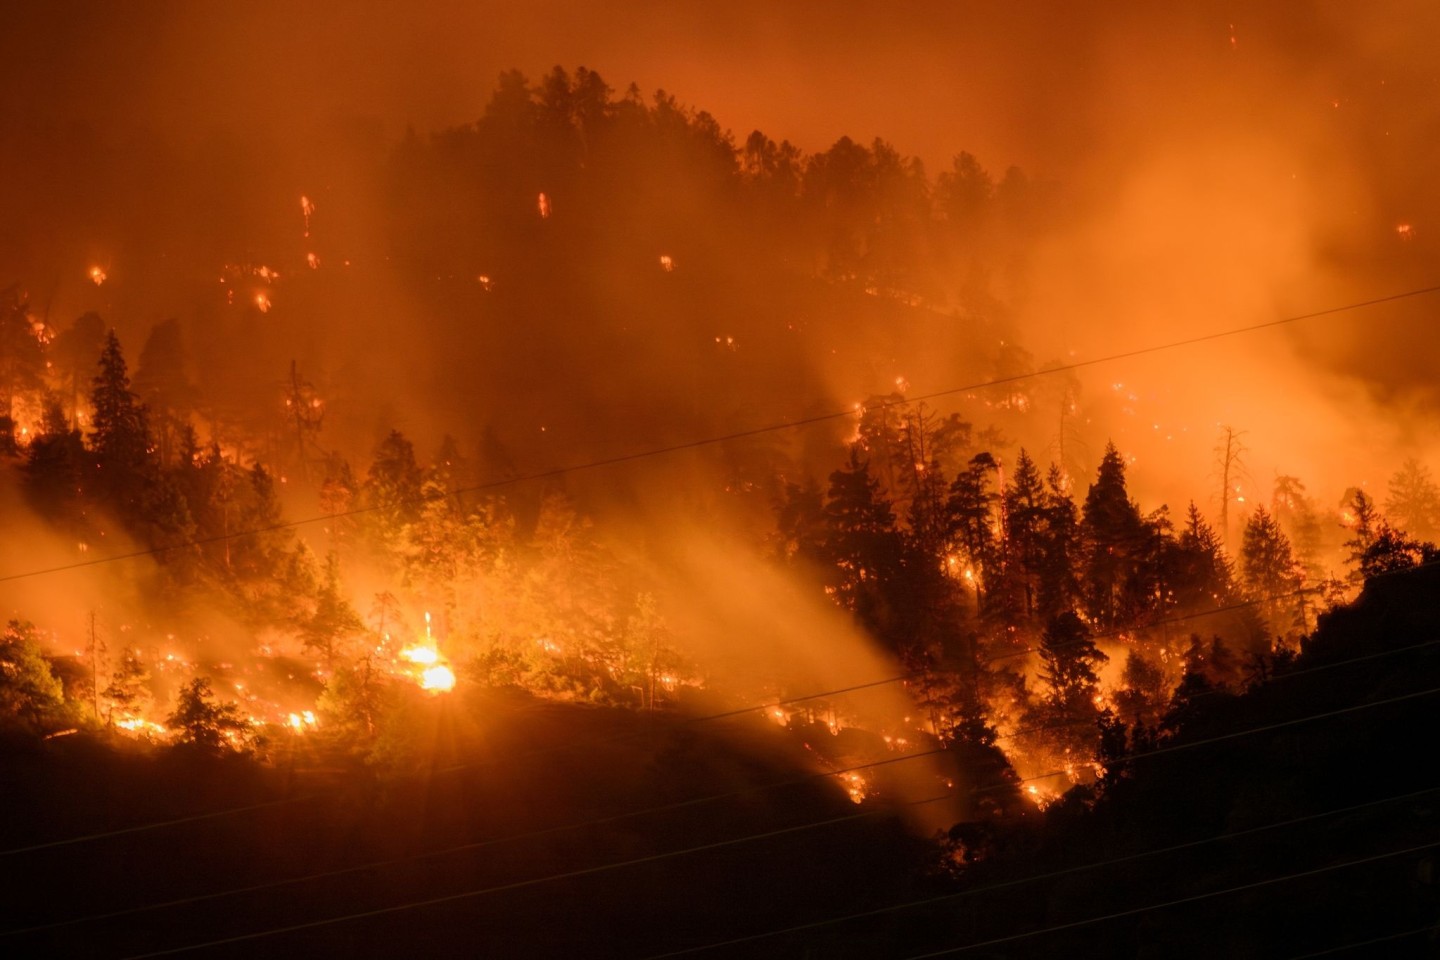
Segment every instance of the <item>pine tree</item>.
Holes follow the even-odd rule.
[[[1386,514],[1398,528],[1411,536],[1423,541],[1440,541],[1440,487],[1433,478],[1430,470],[1414,458],[1409,458],[1390,479],[1385,507]]]
[[[319,655],[326,666],[332,668],[340,651],[338,645],[364,631],[364,624],[342,592],[337,556],[332,552],[327,554],[313,612],[301,625],[300,632],[305,648]]]
[[[26,452],[25,479],[26,491],[32,504],[47,518],[78,536],[82,534],[83,486],[87,477],[86,468],[87,455],[80,432],[70,428],[59,402],[52,397],[46,404],[40,432],[32,440]]]
[[[1064,611],[1076,609],[1081,593],[1080,570],[1081,544],[1078,511],[1070,493],[1064,473],[1058,465],[1052,465],[1047,475],[1043,514],[1044,520],[1037,588],[1037,614],[1045,623]]]
[[[245,750],[249,725],[241,715],[237,704],[233,702],[216,702],[209,678],[196,677],[183,686],[177,696],[175,709],[165,722],[175,731],[178,741],[206,753],[217,754],[229,749]]]
[[[1257,506],[1244,528],[1241,555],[1241,570],[1248,597],[1260,602],[1272,629],[1277,635],[1286,633],[1286,618],[1281,614],[1282,610],[1300,610],[1291,597],[1301,588],[1300,568],[1294,559],[1289,542],[1275,520],[1263,506]]]
[[[1364,578],[1362,567],[1365,555],[1374,543],[1379,530],[1381,518],[1372,498],[1357,488],[1351,488],[1342,502],[1342,525],[1349,528],[1351,535],[1343,544],[1349,549],[1348,562],[1353,568],[1348,579],[1353,583],[1361,582]]]
[[[1083,591],[1086,610],[1092,621],[1106,627],[1120,623],[1129,613],[1125,606],[1126,595],[1138,567],[1137,558],[1143,551],[1145,536],[1144,525],[1138,509],[1128,495],[1125,478],[1125,463],[1112,442],[1103,455],[1096,480],[1089,489],[1083,507],[1081,528],[1085,546],[1086,559]]]
[[[1216,533],[1204,519],[1192,500],[1188,507],[1184,526],[1177,539],[1175,568],[1172,582],[1176,606],[1183,611],[1195,611],[1224,606],[1232,601],[1234,590],[1234,576],[1232,566]]]
[[[130,387],[130,381],[118,337],[112,329],[108,334],[99,361],[100,371],[94,379],[91,397],[93,413],[90,447],[97,468],[96,473],[99,488],[113,504],[127,511],[129,520],[139,518],[146,486],[152,482],[156,473],[146,410]]]
[[[1284,475],[1277,477],[1271,500],[1271,512],[1291,541],[1296,560],[1306,581],[1317,583],[1326,577],[1321,561],[1324,536],[1320,517],[1313,501],[1306,493],[1305,485],[1296,477]]]
[[[1297,589],[1299,581],[1298,572],[1289,541],[1275,520],[1263,506],[1257,506],[1245,525],[1241,553],[1241,572],[1249,596],[1255,600],[1292,592]]]
[[[1076,613],[1067,611],[1050,620],[1043,632],[1040,647],[1042,694],[1040,708],[1036,715],[1043,734],[1041,738],[1066,757],[1069,765],[1090,761],[1093,754],[1100,708],[1097,703],[1099,679],[1096,670],[1109,659],[1091,640],[1088,628]]]
[[[1003,495],[1005,531],[1004,590],[1014,595],[1014,601],[1027,621],[1034,616],[1037,608],[1040,573],[1044,558],[1044,537],[1046,530],[1046,508],[1045,491],[1038,469],[1023,447],[1019,453],[1011,479]]]
[[[838,603],[859,614],[863,622],[873,626],[880,613],[884,585],[893,582],[899,572],[902,554],[902,543],[890,502],[882,494],[879,483],[870,475],[868,461],[861,458],[858,448],[852,448],[848,466],[832,473],[824,510],[826,531],[822,550],[834,573],[831,586]]]
[[[133,717],[145,713],[153,697],[149,687],[150,675],[137,650],[127,648],[122,653],[120,662],[111,675],[110,681],[100,695],[107,701],[106,722],[113,725],[116,712]]]
[[[971,458],[966,469],[959,473],[951,485],[947,508],[951,536],[962,554],[967,565],[966,580],[974,590],[979,611],[985,612],[989,604],[990,578],[999,575],[999,552],[994,530],[993,508],[999,498],[991,489],[991,478],[998,468],[990,453],[981,453]]]
[[[391,430],[378,447],[362,488],[365,506],[371,510],[365,516],[373,535],[380,544],[394,545],[401,536],[404,526],[418,518],[421,502],[421,486],[423,475],[415,460],[413,445],[398,430]]]
[[[173,318],[154,325],[142,348],[134,379],[134,389],[152,418],[159,462],[169,465],[175,459],[181,432],[188,422],[196,391],[190,383],[185,369],[186,356],[178,320]]]

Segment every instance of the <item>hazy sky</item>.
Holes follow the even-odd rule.
[[[1429,4],[1367,4],[1362,24],[1355,4],[1316,3],[1242,4],[1106,4],[1100,13],[1070,3],[922,2],[869,3],[810,0],[780,4],[747,0],[727,4],[642,0],[590,5],[546,0],[517,4],[439,0],[421,5],[362,0],[301,3],[62,2],[12,3],[2,39],[5,110],[123,124],[138,120],[193,128],[216,124],[282,132],[339,117],[369,117],[426,129],[476,118],[501,70],[515,66],[534,76],[556,64],[589,66],[621,89],[633,79],[648,94],[660,86],[712,114],[742,136],[755,126],[819,150],[843,133],[866,139],[877,134],[935,164],[963,147],[1000,167],[1011,163],[1051,170],[1085,152],[1184,118],[1184,111],[1259,65],[1288,79],[1270,92],[1288,98],[1310,86],[1316,103],[1292,102],[1299,113],[1327,98],[1356,94],[1377,62],[1402,68],[1411,55],[1427,54],[1437,13]],[[1251,105],[1263,106],[1263,91],[1246,85]]]

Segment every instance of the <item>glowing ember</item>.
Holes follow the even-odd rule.
[[[864,777],[854,771],[838,775],[852,803],[861,804],[865,799],[868,793],[868,785]]]
[[[1396,234],[1403,240],[1411,240],[1414,236],[1413,226],[1408,223],[1401,223],[1396,226]]]
[[[107,275],[105,271],[98,266],[92,266],[88,272],[88,276],[97,287],[101,285],[107,280]]]
[[[256,293],[254,300],[255,304],[261,313],[268,313],[271,307],[271,302],[268,296],[263,293]]]
[[[319,257],[314,252],[309,252],[306,256],[308,266],[312,269],[318,269],[320,265]]]
[[[309,238],[310,232],[310,220],[314,210],[314,204],[307,196],[301,195],[300,202],[304,223],[304,236]]]
[[[425,669],[421,675],[421,685],[423,689],[439,692],[452,690],[455,685],[456,681],[455,673],[447,666],[440,663]]]
[[[551,213],[551,204],[546,194],[542,192],[538,194],[537,203],[538,213],[542,219],[548,219]]]
[[[477,281],[483,290],[490,291],[492,282],[491,279],[488,275],[481,275],[477,277]]]
[[[672,257],[668,255],[661,255],[659,258],[659,262],[662,269],[666,272],[671,272],[674,268],[674,263]]]

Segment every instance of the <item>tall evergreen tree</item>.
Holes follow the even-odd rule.
[[[154,459],[146,409],[131,388],[125,360],[116,333],[112,330],[108,333],[99,361],[99,371],[94,379],[91,397],[93,413],[90,447],[96,466],[97,487],[112,503],[137,518],[147,485],[154,480],[156,464]]]
[[[1081,545],[1078,511],[1069,491],[1068,483],[1059,465],[1052,465],[1047,475],[1044,503],[1044,520],[1037,588],[1037,615],[1046,622],[1065,611],[1074,609],[1079,605],[1081,592],[1080,571]]]
[[[892,584],[899,574],[902,555],[902,542],[890,503],[882,494],[879,483],[870,475],[868,461],[861,458],[858,448],[852,448],[847,467],[832,472],[824,510],[826,529],[823,551],[835,571],[832,587],[837,600],[844,606],[854,611],[867,625],[874,626],[881,617],[885,585]]]
[[[1124,460],[1111,442],[1105,450],[1096,479],[1089,489],[1083,507],[1081,528],[1085,546],[1084,601],[1087,613],[1092,621],[1106,627],[1117,625],[1131,612],[1126,609],[1126,595],[1138,567],[1137,559],[1144,550],[1145,530],[1139,510],[1129,497],[1126,485]]]
[[[1387,517],[1401,530],[1415,538],[1431,541],[1440,540],[1440,490],[1429,469],[1414,458],[1409,458],[1390,479],[1385,507]]]
[[[974,590],[979,612],[985,612],[989,603],[990,578],[999,574],[999,550],[994,528],[993,509],[999,498],[991,487],[992,477],[998,468],[993,456],[983,452],[972,457],[965,469],[959,472],[951,485],[947,508],[949,523],[953,539],[962,554],[967,565],[966,581]]]
[[[1034,616],[1038,605],[1040,573],[1044,563],[1044,540],[1047,530],[1046,500],[1044,487],[1038,469],[1023,447],[1019,453],[1011,479],[1004,492],[1005,547],[1003,576],[1006,591],[1014,596],[1013,601],[1026,621]]]

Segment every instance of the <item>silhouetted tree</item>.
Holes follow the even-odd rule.
[[[145,408],[131,388],[126,365],[118,338],[113,330],[108,333],[99,361],[99,372],[94,379],[91,397],[93,417],[89,441],[96,468],[97,485],[110,501],[133,518],[142,514],[140,507],[148,485],[153,482],[156,466],[151,453],[152,445]]]
[[[999,574],[999,552],[993,527],[992,506],[1000,499],[991,487],[992,476],[997,470],[996,462],[988,452],[973,456],[966,468],[958,473],[951,485],[947,508],[953,539],[963,555],[969,571],[967,582],[974,588],[978,610],[983,613],[988,607],[989,578]]]
[[[1421,541],[1434,541],[1440,538],[1440,490],[1429,469],[1413,458],[1409,458],[1390,479],[1385,507],[1387,517],[1400,529]]]
[[[178,693],[174,712],[167,717],[167,724],[174,731],[178,741],[206,753],[217,754],[229,749],[242,750],[247,748],[246,735],[250,727],[240,713],[238,705],[232,702],[218,702],[212,690],[209,678],[196,677],[184,685]]]
[[[1081,529],[1085,547],[1085,573],[1082,579],[1085,608],[1091,620],[1102,626],[1112,626],[1121,622],[1129,612],[1125,607],[1126,594],[1138,569],[1137,556],[1142,553],[1146,534],[1138,508],[1127,495],[1124,460],[1112,443],[1107,445],[1096,480],[1089,489],[1083,506]]]

